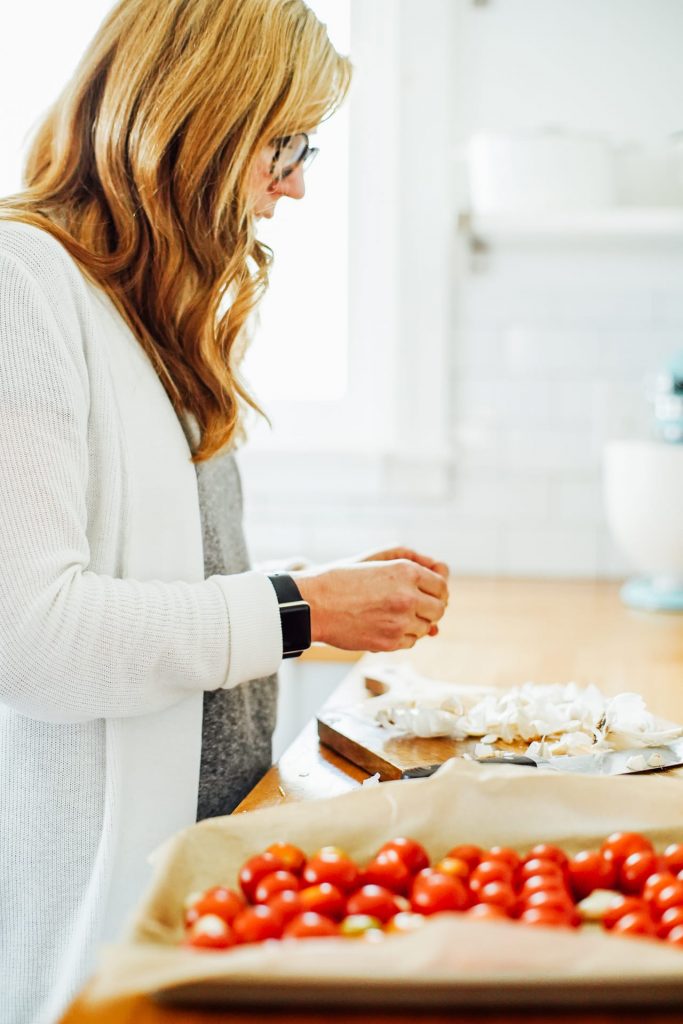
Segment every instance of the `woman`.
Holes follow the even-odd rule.
[[[269,253],[254,237],[257,217],[271,216],[280,197],[302,198],[309,132],[345,97],[351,71],[303,0],[121,0],[103,24],[72,80],[38,131],[28,159],[25,191],[0,204],[0,815],[0,885],[2,892],[0,1020],[38,1024],[54,1020],[86,976],[99,941],[116,939],[146,880],[146,857],[168,835],[201,817],[230,811],[268,767],[275,706],[273,673],[289,650],[280,580],[248,569],[240,522],[239,482],[231,451],[240,438],[245,406],[257,407],[238,378],[245,326],[267,284]],[[310,606],[311,638],[352,650],[407,648],[435,629],[447,603],[446,567],[414,552],[393,550],[370,560],[296,574],[283,580]]]

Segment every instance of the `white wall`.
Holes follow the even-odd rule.
[[[601,501],[600,455],[607,438],[648,430],[642,378],[683,344],[683,238],[566,239],[494,242],[475,271],[456,229],[457,213],[468,206],[462,171],[455,158],[470,135],[478,131],[526,130],[550,125],[603,134],[614,140],[657,142],[683,127],[682,2],[673,0],[500,0],[475,4],[468,0],[422,0],[420,33],[405,15],[410,4],[397,3],[404,64],[402,90],[421,89],[420,74],[443,84],[452,118],[450,133],[442,130],[444,97],[420,104],[420,133],[404,140],[440,166],[452,167],[452,193],[441,201],[440,214],[452,228],[453,250],[427,282],[419,272],[403,280],[402,302],[412,301],[411,338],[402,337],[401,358],[421,367],[421,353],[435,320],[429,313],[434,295],[450,293],[450,320],[445,326],[443,377],[435,377],[435,395],[448,387],[449,449],[444,478],[426,493],[419,453],[415,453],[417,486],[404,466],[390,490],[364,478],[361,463],[321,458],[316,482],[332,481],[325,498],[281,501],[276,485],[269,493],[249,489],[252,548],[257,557],[301,551],[321,560],[394,539],[414,544],[447,559],[461,573],[586,576],[622,575],[629,569],[608,538]],[[429,177],[419,173],[420,161],[412,160],[401,190],[401,245],[409,254],[404,266],[419,268],[433,225],[419,218],[425,209],[434,216]],[[418,408],[407,391],[402,398],[405,430],[431,414],[422,392]],[[425,25],[440,45],[430,48]],[[451,59],[438,65],[445,48]],[[422,449],[425,464],[432,453]]]

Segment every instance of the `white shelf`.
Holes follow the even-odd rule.
[[[598,210],[574,211],[508,215],[479,215],[475,213],[462,213],[459,222],[460,230],[469,235],[471,242],[486,245],[499,241],[532,239],[579,239],[600,238],[629,239],[660,238],[683,239],[683,207],[617,207]]]

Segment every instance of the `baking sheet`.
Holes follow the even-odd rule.
[[[244,860],[279,838],[294,842],[310,853],[324,844],[339,845],[363,862],[387,839],[405,833],[423,842],[434,859],[457,843],[504,844],[524,851],[538,841],[558,843],[570,852],[597,845],[609,832],[624,828],[648,834],[658,847],[683,839],[683,771],[640,777],[591,778],[558,774],[532,768],[474,765],[453,759],[429,779],[381,784],[331,799],[284,806],[201,822],[172,839],[157,855],[154,879],[126,941],[108,950],[88,991],[91,1001],[141,993],[154,994],[164,1001],[213,1005],[434,1005],[452,1006],[531,1005],[541,999],[549,1005],[679,1004],[683,998],[683,951],[658,942],[608,935],[597,929],[570,930],[531,928],[512,922],[478,922],[457,914],[433,918],[417,933],[388,937],[382,942],[328,939],[246,946],[222,952],[181,949],[183,901],[188,893],[219,883],[234,885],[238,869]]]

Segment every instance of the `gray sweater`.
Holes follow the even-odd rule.
[[[230,813],[270,767],[272,759],[271,739],[275,724],[277,699],[277,676],[240,684],[233,688],[204,692],[201,760],[197,820]],[[242,492],[239,471],[232,453],[224,453],[196,465],[203,536],[205,576],[240,573],[249,569],[249,561],[242,525]]]

